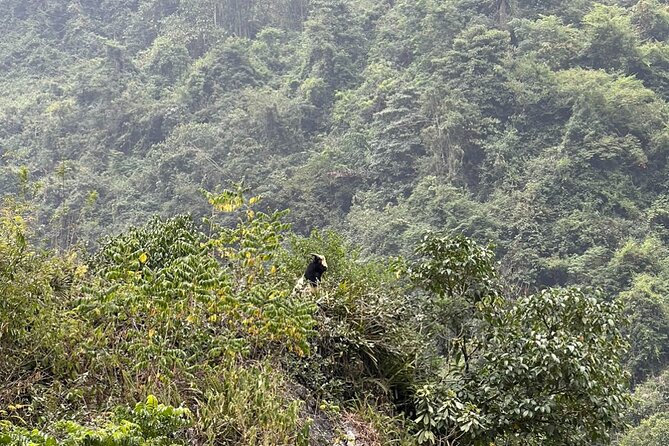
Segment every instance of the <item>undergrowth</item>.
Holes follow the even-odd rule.
[[[306,239],[289,237],[288,226],[282,222],[283,212],[267,214],[253,209],[260,197],[245,198],[241,187],[206,195],[215,212],[200,226],[184,215],[164,220],[158,218],[106,240],[93,255],[40,251],[30,246],[30,227],[25,209],[8,203],[0,221],[0,294],[8,297],[0,301],[0,444],[51,445],[307,445],[337,438],[349,412],[331,411],[331,407],[355,407],[358,400],[374,401],[362,411],[370,419],[393,421],[368,425],[380,431],[401,422],[376,410],[402,398],[411,384],[414,337],[407,325],[401,285],[386,265],[362,263],[336,234],[314,234]],[[325,254],[332,267],[319,290],[299,291],[292,289],[310,250]],[[400,444],[377,435],[375,444]]]

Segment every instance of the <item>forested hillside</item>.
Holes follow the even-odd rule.
[[[0,194],[6,198],[0,246],[4,302],[0,306],[0,357],[13,359],[0,364],[0,415],[18,429],[47,426],[74,417],[73,438],[90,428],[81,426],[115,407],[143,401],[134,414],[116,414],[108,429],[162,416],[150,392],[162,402],[201,411],[189,415],[164,405],[166,432],[184,426],[181,441],[208,444],[318,444],[318,427],[331,442],[335,426],[395,425],[374,443],[536,444],[599,445],[611,432],[623,446],[666,444],[669,368],[669,6],[662,0],[185,0],[1,0],[0,7]],[[325,292],[305,300],[291,295],[291,281],[300,274],[309,251],[324,252],[333,263]],[[264,436],[253,436],[253,421],[270,407],[249,416],[231,409],[267,399],[285,418],[263,420]],[[624,409],[623,373],[615,367],[621,358],[637,398],[624,418],[633,428],[623,435],[617,415]],[[271,226],[231,233],[241,207]],[[263,199],[245,209],[231,184],[242,182]],[[535,340],[546,356],[524,350],[522,342],[544,331],[549,341]],[[537,323],[556,312],[554,324]],[[584,425],[556,422],[577,417]],[[251,236],[258,252],[241,242]],[[581,406],[589,392],[594,406]],[[504,362],[520,367],[503,373]],[[427,418],[428,406],[441,417]]]

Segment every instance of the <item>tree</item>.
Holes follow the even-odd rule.
[[[622,427],[622,416],[629,399],[626,374],[621,361],[626,344],[620,330],[621,318],[621,304],[607,302],[599,292],[570,288],[566,289],[550,289],[483,311],[487,325],[483,331],[484,360],[472,380],[476,400],[489,425],[488,438],[515,437],[539,440],[546,445],[588,445],[594,441],[607,440],[612,429]]]
[[[544,16],[534,21],[522,20],[513,23],[515,35],[518,40],[518,50],[521,54],[530,56],[548,64],[553,69],[565,68],[577,58],[583,45],[581,35],[581,31],[572,25],[565,25],[559,17],[553,16]]]
[[[388,195],[389,200],[408,192],[416,177],[417,162],[425,153],[425,148],[420,138],[420,129],[425,119],[418,105],[419,98],[417,88],[406,88],[388,96],[385,102],[385,107],[374,114],[373,135],[370,145],[369,169],[374,183],[387,188],[391,185]],[[398,185],[405,186],[398,191]]]
[[[669,443],[669,412],[665,412],[653,416],[643,421],[639,426],[634,428],[623,436],[619,444],[621,446],[662,446]]]
[[[453,41],[452,49],[448,51],[445,58],[434,60],[434,69],[446,84],[446,88],[458,91],[471,102],[477,104],[484,116],[500,119],[506,118],[510,112],[513,101],[508,84],[509,68],[509,57],[511,53],[511,36],[508,31],[488,28],[481,25],[472,25],[460,33]]]
[[[451,308],[465,308],[457,314],[468,321],[466,335],[451,337],[450,344],[459,348],[447,350],[443,364],[426,390],[416,395],[421,443],[465,441],[472,444],[487,444],[494,442],[519,441],[524,444],[567,445],[587,445],[594,441],[607,440],[612,429],[622,425],[622,415],[629,398],[621,357],[626,345],[620,330],[621,304],[606,301],[600,292],[575,288],[545,290],[539,293],[511,300],[502,300],[495,284],[491,261],[493,253],[460,236],[452,240],[430,237],[419,247],[423,258],[414,268],[414,276],[425,290],[437,296],[450,296]],[[460,298],[466,305],[452,305]]]
[[[216,106],[220,106],[221,101],[228,99],[231,92],[239,90],[245,87],[256,86],[263,84],[263,74],[251,56],[250,41],[242,38],[230,37],[219,43],[191,66],[190,72],[186,74],[179,92],[183,102],[189,105],[193,111],[197,110],[201,113],[213,113]]]
[[[636,62],[637,58],[638,37],[631,22],[630,17],[623,8],[616,6],[607,6],[600,4],[595,4],[591,11],[583,19],[586,45],[584,51],[584,58],[592,67],[615,70],[626,69]]]
[[[158,85],[170,86],[177,82],[189,66],[190,58],[186,46],[179,42],[164,37],[160,37],[155,39],[152,45],[144,56],[143,64],[145,69],[149,74],[158,77]]]
[[[319,1],[314,2],[308,20],[304,23],[302,63],[298,75],[300,79],[300,90],[304,98],[313,107],[309,108],[309,119],[305,121],[307,132],[314,132],[322,127],[334,102],[335,92],[349,88],[357,81],[364,62],[364,50],[366,43],[358,18],[353,15],[351,6],[347,0]]]
[[[663,4],[657,0],[640,0],[632,9],[632,15],[631,20],[640,30],[641,36],[661,42],[665,41],[669,35],[669,9],[666,4]]]
[[[426,329],[436,346],[439,353],[445,357],[448,364],[453,364],[464,368],[465,373],[469,372],[473,353],[477,348],[474,341],[478,327],[477,306],[484,300],[495,299],[499,294],[499,285],[494,263],[494,254],[492,246],[481,247],[471,239],[461,235],[451,236],[447,235],[427,234],[415,250],[420,257],[409,270],[413,282],[429,293],[422,309],[426,318]]]
[[[665,369],[663,372],[656,376],[650,378],[635,388],[632,397],[633,404],[628,412],[627,421],[633,426],[638,426],[643,420],[651,417],[654,415],[669,412],[669,369]]]
[[[632,383],[637,384],[642,382],[650,376],[656,375],[669,365],[669,302],[665,299],[667,284],[659,278],[648,274],[643,274],[636,277],[630,289],[621,293],[619,297],[625,305],[625,313],[628,323],[625,330],[630,342],[631,346],[627,356],[627,363],[632,375]]]

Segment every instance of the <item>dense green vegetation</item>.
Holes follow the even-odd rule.
[[[117,0],[4,0],[0,5],[0,194],[5,197],[0,232],[0,420],[1,442],[82,442],[88,430],[99,444],[295,444],[345,438],[347,431],[368,432],[370,443],[407,444],[413,441],[467,444],[599,444],[619,426],[626,399],[620,360],[629,374],[635,401],[625,418],[633,429],[614,435],[621,445],[664,445],[667,431],[669,346],[669,128],[669,6],[660,0]],[[310,251],[323,252],[332,264],[324,289],[315,295],[294,295],[291,288]],[[241,179],[262,199],[242,200],[239,190],[220,190]]]
[[[268,214],[254,210],[260,198],[245,199],[242,188],[207,195],[214,212],[200,230],[188,216],[154,220],[106,240],[96,253],[82,260],[74,252],[57,254],[30,246],[24,207],[7,201],[0,225],[1,276],[0,327],[0,444],[71,445],[106,445],[243,444],[247,445],[356,444],[526,444],[585,445],[604,440],[623,427],[623,415],[629,396],[621,355],[626,346],[619,328],[622,307],[591,290],[555,288],[516,300],[504,299],[492,251],[464,237],[428,235],[418,247],[416,260],[363,261],[335,232],[301,238],[289,232],[282,212]],[[310,250],[325,253],[331,269],[319,289],[302,291],[293,288]],[[234,226],[221,226],[232,215],[238,220]]]

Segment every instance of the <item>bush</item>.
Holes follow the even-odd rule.
[[[396,265],[386,260],[374,259],[364,262],[354,250],[338,235],[331,232],[323,234],[314,231],[309,238],[294,237],[291,241],[291,249],[285,252],[282,262],[288,265],[288,275],[295,278],[302,274],[309,253],[316,252],[326,257],[329,267],[316,291],[305,295],[304,299],[313,299],[318,306],[314,316],[316,323],[314,332],[309,341],[313,348],[310,356],[289,365],[301,382],[324,398],[347,399],[373,394],[401,404],[406,402],[412,392],[414,359],[420,345],[418,331],[413,327],[412,312],[406,285],[398,278]]]
[[[632,429],[624,436],[620,442],[620,446],[664,446],[669,444],[669,411],[654,415],[645,420],[637,427]]]
[[[110,421],[101,426],[86,427],[72,421],[60,422],[56,428],[59,440],[34,428],[33,430],[17,427],[8,422],[0,422],[0,445],[59,446],[174,446],[191,444],[187,438],[184,429],[190,425],[192,418],[189,410],[184,408],[177,408],[159,403],[155,397],[150,394],[145,403],[137,403],[133,411],[123,408],[119,409],[117,415]]]

